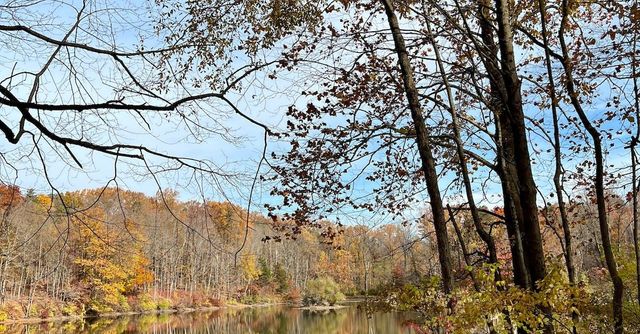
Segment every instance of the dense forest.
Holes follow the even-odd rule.
[[[368,309],[413,311],[420,315],[418,326],[424,332],[545,333],[621,333],[640,329],[640,277],[638,144],[640,139],[640,6],[637,1],[571,0],[384,0],[342,1],[268,0],[236,1],[10,0],[0,4],[0,156],[1,206],[0,287],[3,318],[43,317],[288,301],[312,305],[337,303],[347,295],[372,296]]]
[[[334,284],[342,294],[374,297],[374,308],[423,309],[427,314],[439,309],[436,303],[423,304],[421,288],[432,292],[439,289],[440,273],[433,227],[427,216],[413,224],[352,225],[340,226],[325,219],[295,235],[288,232],[294,222],[276,221],[257,213],[246,214],[246,210],[229,202],[178,201],[176,191],[165,190],[154,197],[116,188],[91,189],[64,193],[60,201],[53,196],[6,186],[0,189],[3,252],[0,264],[1,316],[12,319],[75,316],[93,312],[103,313],[219,307],[232,304],[301,303],[313,285],[321,284],[320,291]],[[570,315],[573,306],[592,321],[606,314],[607,277],[598,240],[598,225],[593,206],[588,202],[576,202],[568,209],[574,222],[575,268],[583,285],[577,291],[570,288],[562,276],[564,247],[561,233],[554,221],[559,215],[557,206],[549,206],[540,212],[542,236],[549,264],[557,274],[550,277],[552,287],[535,298],[554,298],[558,314]],[[492,282],[494,278],[480,278],[470,271],[470,258],[480,258],[482,254],[469,252],[469,248],[482,242],[475,232],[470,213],[464,209],[447,213],[455,236],[451,240],[453,273],[462,291],[476,285]],[[632,287],[636,279],[631,230],[632,208],[628,200],[610,195],[612,239],[625,285]],[[516,290],[497,292],[496,300],[470,300],[482,307],[502,307],[505,301],[518,305],[524,316],[537,301],[524,298]],[[501,275],[512,275],[508,238],[496,238],[496,249]],[[504,209],[479,207],[479,215],[484,222],[495,222],[503,218]],[[497,225],[495,235],[506,235],[505,227]],[[465,317],[475,317],[485,312],[477,310]],[[628,291],[626,299],[633,300],[634,294]],[[476,297],[467,290],[468,298]]]
[[[375,293],[391,282],[398,284],[425,274],[436,275],[436,263],[424,260],[433,252],[427,242],[417,232],[405,227],[389,224],[376,227],[356,226],[341,229],[338,237],[327,239],[319,230],[305,231],[287,240],[266,242],[267,238],[278,238],[285,222],[277,222],[253,212],[248,218],[243,209],[233,203],[178,201],[175,192],[167,191],[155,197],[114,188],[75,191],[63,194],[64,202],[47,195],[6,187],[2,191],[2,254],[0,277],[0,285],[4,316],[16,319],[26,317],[51,317],[92,312],[103,313],[220,306],[233,303],[247,304],[285,302],[301,303],[309,284],[319,284],[318,278],[328,280],[342,292],[353,295]],[[323,231],[338,228],[329,222],[320,222]]]

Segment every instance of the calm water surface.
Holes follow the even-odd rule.
[[[312,311],[295,309],[284,306],[261,307],[237,309],[225,309],[213,311],[176,314],[146,315],[96,319],[89,321],[83,321],[22,325],[6,325],[2,333],[69,333],[122,334],[126,333],[181,334],[219,333],[224,334],[264,333],[325,334],[337,333],[352,334],[414,334],[407,322],[412,316],[401,313],[375,313],[368,316],[365,311],[353,304],[346,308],[328,311]]]

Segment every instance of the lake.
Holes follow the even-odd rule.
[[[415,333],[406,322],[411,318],[407,313],[374,313],[369,315],[355,304],[350,304],[345,308],[327,311],[316,311],[302,310],[284,306],[277,306],[242,308],[228,308],[211,311],[197,311],[188,313],[154,314],[91,319],[82,321],[55,322],[36,324],[18,324],[4,325],[4,333],[57,333],[128,334],[139,333],[168,334],[203,334],[207,333],[236,334],[255,333],[276,334],[328,334],[332,333],[357,334],[408,334]]]

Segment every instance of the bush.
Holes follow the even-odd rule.
[[[299,288],[295,287],[291,289],[290,289],[286,297],[287,302],[293,305],[298,305],[302,304],[302,294]]]
[[[210,301],[208,297],[201,293],[190,293],[190,299],[191,297],[190,305],[188,306],[195,308],[209,307],[211,306]]]
[[[225,306],[225,302],[221,299],[212,297],[209,297],[208,300],[209,304],[213,307],[221,307]]]
[[[341,293],[339,285],[331,278],[327,277],[323,278],[318,278],[308,282],[304,299],[304,305],[333,305],[340,301],[345,300],[345,296]]]
[[[158,303],[156,303],[151,296],[145,294],[141,296],[138,298],[137,310],[144,312],[147,312],[155,310],[158,308]]]
[[[160,310],[167,310],[171,308],[171,301],[168,299],[164,298],[160,298],[157,302],[157,308]]]
[[[99,300],[93,299],[88,303],[87,308],[87,315],[94,316],[101,314],[114,312],[114,309],[109,305]]]
[[[119,295],[118,298],[118,307],[116,311],[121,312],[130,312],[131,310],[131,308],[126,297],[123,295]]]
[[[10,319],[20,319],[25,317],[26,316],[24,310],[24,309],[21,304],[16,301],[6,301],[2,306],[2,312],[6,313],[9,320]]]
[[[66,303],[62,306],[61,311],[62,315],[67,316],[82,316],[83,314],[83,310],[76,304],[72,302],[70,303]]]

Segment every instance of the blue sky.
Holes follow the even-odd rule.
[[[212,101],[202,107],[199,115],[202,125],[210,127],[211,131],[202,131],[196,136],[190,134],[185,123],[178,117],[147,113],[145,117],[151,127],[150,131],[133,112],[41,112],[40,116],[49,127],[71,137],[87,136],[100,143],[125,143],[145,146],[163,153],[208,160],[231,172],[248,173],[256,169],[262,147],[262,130],[233,113],[219,102]],[[112,87],[121,79],[117,66],[110,58],[80,52],[70,61],[61,51],[41,78],[36,100],[45,103],[101,102],[128,94],[115,92]],[[100,8],[101,2],[90,2],[91,6],[84,12],[96,11],[92,15],[84,17],[79,29],[74,32],[70,40],[106,49],[117,45],[119,51],[134,51],[139,44],[139,36],[146,35],[145,44],[148,49],[162,42],[154,40],[151,21],[147,21],[146,2],[130,1],[109,2],[118,8]],[[114,161],[112,157],[75,147],[70,148],[84,166],[81,170],[60,146],[54,145],[35,135],[46,163],[46,170],[53,185],[61,191],[104,186],[114,175]],[[55,48],[29,38],[27,34],[3,33],[2,42],[5,52],[0,57],[0,81],[21,99],[26,100],[33,86],[33,75],[19,75],[21,71],[38,71],[53,53]],[[0,12],[0,21],[4,24],[23,24],[56,39],[62,39],[72,25],[82,2],[75,0],[67,3],[48,1],[14,13]],[[15,182],[24,188],[33,188],[39,192],[49,192],[50,188],[44,176],[45,171],[39,162],[31,137],[27,135],[17,146],[4,141],[0,143],[0,149],[17,171],[4,164],[0,170],[2,181],[9,183]],[[140,163],[133,167],[121,158],[118,170],[120,186],[153,195],[158,189],[156,181],[147,175],[140,175]],[[158,178],[163,187],[175,187],[183,194],[183,199],[198,198],[200,191],[188,173],[173,173],[166,179]],[[246,97],[230,95],[229,99],[237,103],[242,110],[275,126],[279,121],[272,116],[281,112],[274,107],[253,105],[248,109]],[[214,185],[206,181],[200,181],[210,199],[242,201],[245,191],[233,191],[231,186]],[[144,61],[126,58],[127,63],[141,81],[153,72]],[[0,112],[2,119],[17,131],[19,115],[17,110],[1,105]],[[185,96],[184,89],[173,87],[164,95],[170,100]],[[79,76],[79,83],[73,81],[68,64],[73,64]],[[104,123],[92,129],[89,124],[99,124],[100,118],[106,118]],[[165,104],[157,100],[150,100],[150,104]],[[129,99],[129,103],[140,103],[139,99]],[[19,73],[9,81],[11,73]],[[28,43],[23,43],[22,38],[28,38]],[[37,129],[26,128],[37,134]],[[213,191],[216,187],[226,192]],[[161,162],[151,159],[150,164]],[[104,29],[110,25],[115,29]],[[194,131],[193,124],[188,125]]]

